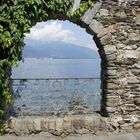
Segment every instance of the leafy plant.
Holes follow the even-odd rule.
[[[2,122],[5,112],[5,107],[10,105],[11,103],[12,105],[12,97],[10,91],[9,85],[10,81],[10,77],[9,73],[8,68],[15,66],[18,66],[18,62],[22,59],[21,54],[22,54],[22,50],[24,46],[24,41],[25,33],[29,33],[32,26],[36,24],[37,22],[45,20],[51,18],[51,15],[56,14],[61,14],[65,15],[69,17],[79,17],[91,6],[92,2],[90,1],[82,3],[78,9],[76,11],[72,12],[70,11],[72,6],[73,0],[1,0],[0,5],[0,132],[4,131],[3,127]]]

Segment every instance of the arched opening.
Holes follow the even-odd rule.
[[[53,120],[49,118],[31,118],[30,120],[22,117],[17,120],[17,118],[11,120],[12,124],[10,128],[15,132],[22,134],[28,131],[31,135],[31,132],[39,132],[43,130],[50,131],[56,135],[56,131],[63,130],[64,134],[66,130],[71,130],[68,132],[78,132],[72,129],[74,128],[78,129],[85,128],[89,129],[93,128],[94,132],[99,128],[99,130],[103,130],[112,131],[122,129],[128,131],[135,129],[139,129],[139,109],[140,101],[139,96],[140,82],[139,78],[140,66],[139,39],[140,41],[139,30],[139,10],[138,6],[140,1],[136,0],[126,1],[127,0],[110,1],[106,0],[102,1],[98,0],[93,4],[86,3],[86,1],[76,0],[72,1],[62,0],[32,1],[7,1],[1,0],[1,7],[2,17],[0,20],[0,35],[1,33],[0,50],[0,88],[1,92],[0,96],[1,100],[0,114],[0,118],[3,122],[3,112],[10,113],[8,106],[11,102],[10,86],[10,72],[9,67],[13,66],[20,58],[21,51],[23,46],[23,34],[29,31],[31,27],[40,21],[47,21],[51,19],[69,20],[86,29],[87,32],[92,35],[97,45],[101,59],[101,76],[102,90],[101,113],[105,116],[111,116],[111,118],[104,118],[92,116],[83,116],[85,117],[77,116],[67,116],[63,118],[58,118]],[[77,9],[76,13],[69,14],[76,9]],[[56,83],[57,90],[59,90],[59,84]],[[0,123],[0,131],[3,129]],[[26,123],[32,125],[22,125]],[[113,119],[113,124],[109,125],[112,121]]]
[[[20,62],[19,68],[13,69],[13,86],[15,99],[14,110],[15,113],[26,114],[33,114],[66,113],[78,113],[91,113],[95,112],[100,111],[101,101],[101,91],[100,68],[101,70],[100,62],[100,58],[97,46],[96,46],[92,36],[87,34],[85,30],[78,26],[68,21],[51,20],[51,21],[37,23],[31,30],[31,33],[26,35],[25,40],[25,46],[23,52],[24,62]]]

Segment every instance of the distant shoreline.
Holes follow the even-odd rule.
[[[23,57],[24,59],[28,58],[41,59],[101,59],[99,58],[72,58],[60,57]]]

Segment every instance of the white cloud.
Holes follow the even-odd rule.
[[[39,41],[39,42],[41,41],[42,43],[54,41],[62,41],[67,43],[71,43],[77,40],[76,39],[74,36],[74,33],[71,31],[67,29],[65,29],[63,28],[61,23],[56,22],[58,21],[53,21],[55,22],[51,22],[50,24],[47,24],[43,26],[40,28],[35,27],[31,29],[31,30],[30,34],[26,34],[25,41],[27,44],[30,40],[31,42],[34,41]],[[41,24],[40,22],[39,24]]]
[[[31,32],[28,34],[26,34],[25,41],[26,44],[33,47],[40,46],[45,46],[45,43],[55,41],[61,41],[67,43],[78,45],[85,47],[87,47],[91,49],[93,49],[97,51],[97,48],[94,42],[90,36],[87,34],[86,36],[85,30],[81,28],[81,29],[78,28],[74,26],[74,27],[67,23],[68,24],[66,25],[71,27],[68,29],[64,28],[63,23],[58,21],[52,21],[50,22],[43,22],[39,23],[35,26],[32,29],[31,27]],[[81,33],[78,33],[79,32]]]

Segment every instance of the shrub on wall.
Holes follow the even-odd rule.
[[[25,37],[24,33],[30,32],[30,28],[34,25],[37,23],[36,22],[48,19],[51,19],[51,15],[54,13],[65,15],[69,17],[80,17],[89,7],[92,3],[90,0],[87,2],[82,3],[79,8],[75,11],[71,13],[71,9],[73,2],[73,0],[1,0],[0,9],[0,132],[4,131],[2,124],[3,122],[3,117],[5,113],[5,107],[8,105],[12,104],[12,96],[10,92],[9,84],[10,78],[8,74],[7,68],[11,67],[16,66],[18,65],[18,61],[22,59],[21,57],[23,46],[24,48],[24,37]]]

